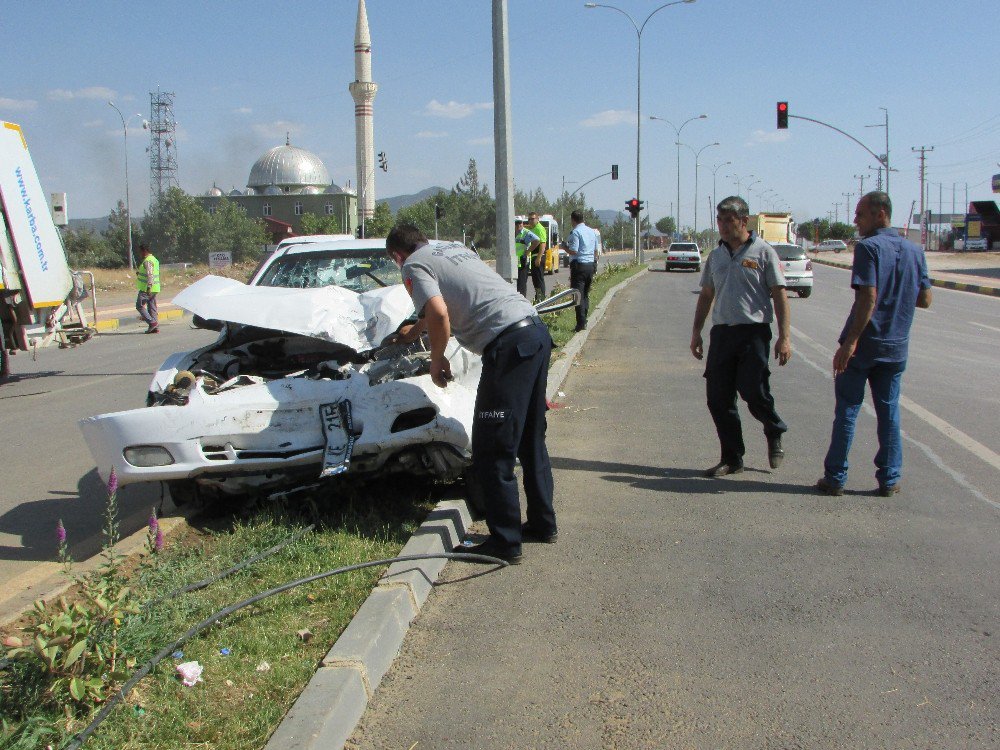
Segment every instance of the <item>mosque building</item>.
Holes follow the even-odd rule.
[[[208,212],[213,213],[222,199],[228,199],[245,210],[248,216],[260,218],[265,222],[268,232],[276,241],[302,233],[302,217],[306,214],[337,217],[342,232],[354,234],[357,228],[357,196],[351,189],[340,187],[331,181],[327,168],[319,157],[304,149],[292,145],[286,136],[286,144],[269,149],[252,166],[245,191],[234,189],[227,194],[214,185],[199,201]]]
[[[375,159],[373,139],[373,102],[379,86],[371,80],[371,41],[365,1],[359,0],[354,42],[355,80],[348,86],[355,103],[357,178],[361,199],[359,203],[358,194],[349,188],[342,188],[333,183],[321,159],[307,150],[292,145],[287,135],[285,145],[272,148],[263,154],[252,166],[245,191],[234,188],[227,195],[215,185],[199,200],[206,210],[213,214],[221,200],[228,199],[245,210],[248,216],[263,219],[274,242],[302,233],[302,217],[307,214],[337,217],[342,233],[357,234],[360,224],[374,215],[375,197]]]

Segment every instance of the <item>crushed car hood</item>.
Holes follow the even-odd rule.
[[[411,299],[403,286],[398,284],[359,294],[341,287],[333,286],[310,289],[252,286],[225,277],[207,276],[179,293],[173,300],[174,304],[203,318],[297,334],[342,344],[361,352],[377,347],[406,320],[415,314]]]

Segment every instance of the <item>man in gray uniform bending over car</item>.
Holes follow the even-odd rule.
[[[458,547],[455,551],[496,556],[513,564],[520,563],[522,541],[554,542],[557,534],[551,466],[545,443],[546,419],[545,390],[552,343],[548,330],[530,303],[476,255],[460,243],[432,243],[415,227],[406,224],[394,227],[385,241],[388,254],[401,267],[404,284],[411,296],[420,321],[399,333],[400,343],[413,341],[426,329],[430,338],[432,382],[445,389],[452,373],[444,351],[451,334],[467,349],[482,356],[482,374],[477,393],[472,434],[473,474],[485,496],[485,517],[491,536],[482,544]],[[527,523],[522,526],[517,482],[514,474],[515,458],[520,458],[527,506]]]

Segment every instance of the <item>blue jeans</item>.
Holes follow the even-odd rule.
[[[876,362],[869,366],[858,366],[852,358],[844,372],[835,378],[836,405],[830,446],[824,462],[825,478],[831,485],[842,486],[846,483],[848,471],[848,455],[854,435],[857,416],[864,399],[865,385],[869,384],[876,414],[879,449],[875,457],[876,478],[880,486],[891,487],[900,480],[902,465],[902,449],[900,429],[899,402],[902,376],[906,362]]]

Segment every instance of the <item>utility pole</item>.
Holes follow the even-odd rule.
[[[834,203],[833,220],[834,223],[839,223],[839,206],[842,205],[838,202]]]
[[[850,220],[851,208],[851,198],[853,193],[849,192],[847,193],[842,193],[846,200],[845,205],[845,223]]]
[[[922,147],[911,147],[911,152],[920,152],[920,204],[921,226],[921,245],[924,250],[927,250],[928,230],[928,224],[925,212],[925,169],[926,153],[934,151],[934,147]],[[887,182],[888,180],[888,170],[887,172]]]
[[[861,197],[865,195],[864,190],[864,181],[869,176],[865,175],[854,175],[854,178],[859,180],[859,191],[858,195],[859,197],[859,202]]]
[[[882,182],[882,167],[881,165],[877,168],[868,166],[870,171],[877,171],[877,177],[876,190],[882,191],[883,187]]]

